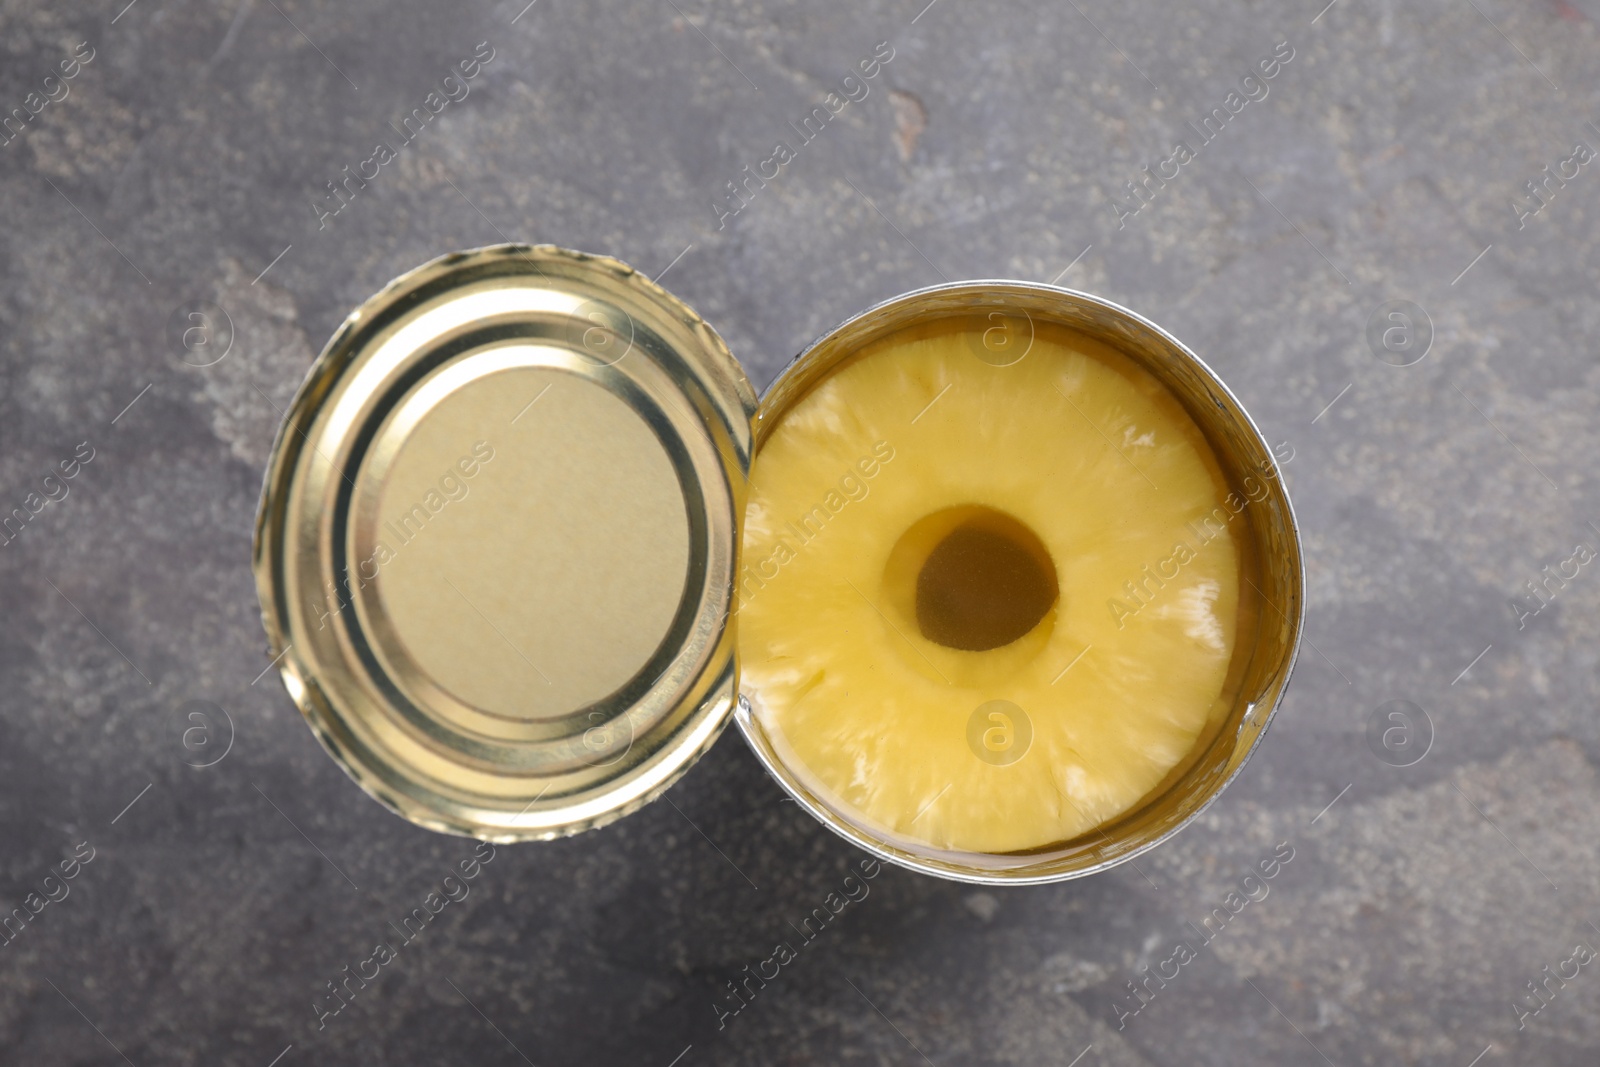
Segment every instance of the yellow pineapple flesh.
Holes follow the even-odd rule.
[[[1039,330],[1023,359],[1002,367],[980,358],[983,323],[948,323],[901,333],[860,352],[787,411],[754,458],[744,530],[736,625],[743,691],[788,768],[836,811],[877,835],[925,849],[996,854],[1047,847],[1091,832],[1136,805],[1182,762],[1217,715],[1235,638],[1243,522],[1217,520],[1227,488],[1207,443],[1177,401],[1153,378],[1114,350],[1075,332]]]

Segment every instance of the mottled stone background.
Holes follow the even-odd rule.
[[[1599,549],[1600,162],[1587,164],[1532,217],[1524,185],[1600,138],[1600,1],[1346,0],[1147,2],[920,0],[383,3],[379,1],[0,2],[0,109],[21,108],[82,41],[94,57],[0,155],[0,513],[21,505],[84,442],[94,456],[0,555],[0,904],[18,908],[81,841],[95,856],[0,954],[0,1061],[9,1064],[868,1064],[1594,1064],[1600,1052],[1600,963],[1584,967],[1519,1029],[1515,1001],[1581,944],[1600,948],[1599,568],[1587,566],[1537,614],[1519,619],[1507,601],[1582,545]],[[268,667],[248,561],[253,510],[278,413],[342,315],[394,275],[442,252],[507,239],[550,242],[620,256],[665,281],[718,327],[761,385],[806,341],[867,303],[948,277],[1056,279],[1148,313],[1204,354],[1292,459],[1286,467],[1309,553],[1309,642],[1284,708],[1247,772],[1203,819],[1143,861],[1073,885],[984,892],[891,869],[722,1031],[712,998],[830,892],[859,855],[782,799],[733,732],[661,802],[610,828],[549,845],[502,848],[472,890],[320,1032],[311,999],[426,894],[469,844],[410,827],[366,798],[319,748]],[[883,40],[895,53],[871,87],[720,229],[716,198]],[[321,230],[315,204],[482,41],[495,58],[401,156]],[[1129,980],[1160,960],[1280,841],[1295,851],[1270,888],[1119,1030]],[[1121,228],[1115,199],[1283,41],[1294,59]],[[1369,315],[1391,299],[1418,303],[1431,321],[1431,350],[1414,366],[1381,362],[1365,338]],[[1431,721],[1431,749],[1411,767],[1367,740],[1368,719],[1388,700],[1412,700]],[[225,308],[236,334],[227,358],[207,368],[169,334],[168,317],[203,300]],[[224,742],[227,724],[188,719],[191,700],[226,709],[233,746],[209,769],[189,766]]]

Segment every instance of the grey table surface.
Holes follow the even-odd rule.
[[[0,1063],[65,1064],[931,1063],[936,1064],[1595,1064],[1600,1045],[1600,890],[1600,719],[1596,712],[1600,595],[1596,413],[1600,262],[1600,2],[1409,0],[1145,3],[944,0],[380,3],[376,1],[0,3],[0,109],[12,116],[0,159],[0,512],[39,511],[0,544],[0,905],[28,910],[0,946]],[[260,478],[282,407],[345,313],[396,274],[447,251],[511,239],[611,253],[658,277],[718,327],[759,386],[812,337],[870,302],[949,277],[1053,279],[1147,313],[1205,356],[1283,450],[1308,554],[1308,643],[1280,715],[1241,779],[1196,824],[1137,864],[1067,885],[984,892],[891,868],[735,1016],[718,997],[833,891],[860,855],[783,799],[733,731],[661,801],[609,828],[550,844],[501,847],[480,879],[335,1016],[313,1006],[471,847],[411,826],[371,801],[325,756],[270,670],[248,560]],[[1293,861],[1170,981],[1130,993],[1263,859],[1286,846]],[[341,206],[328,192],[437,91],[438,115]],[[793,128],[883,41],[893,58],[806,144]],[[228,355],[209,362],[181,324],[209,301],[232,322]],[[795,157],[738,202],[725,195],[783,141]],[[1420,306],[1387,349],[1368,321],[1391,300]],[[1417,706],[1386,747],[1372,717],[1395,699]],[[1274,48],[1287,58],[1270,81],[1242,81]],[[476,51],[493,56],[460,85],[443,79]]]

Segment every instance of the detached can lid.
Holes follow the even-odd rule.
[[[400,277],[350,315],[311,368],[279,430],[266,476],[254,539],[254,571],[267,631],[287,689],[328,751],[370,795],[420,826],[494,840],[552,838],[611,822],[661,794],[717,738],[735,703],[737,676],[731,614],[740,523],[752,450],[753,389],[721,338],[686,305],[620,261],[549,247],[504,245],[446,256]]]

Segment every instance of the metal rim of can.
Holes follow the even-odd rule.
[[[713,329],[686,305],[620,261],[548,246],[500,245],[443,256],[402,275],[350,314],[309,370],[280,427],[263,484],[253,546],[253,568],[272,654],[290,694],[327,751],[361,788],[395,813],[430,829],[501,841],[551,838],[610,823],[660,795],[713,743],[728,721],[735,696],[735,658],[728,618],[756,398],[741,368]],[[620,397],[660,444],[683,498],[687,568],[661,644],[618,690],[589,704],[546,715],[499,714],[476,706],[406,658],[423,642],[395,640],[379,592],[370,592],[356,540],[378,525],[386,487],[417,427],[467,391],[487,415],[514,374],[541,376]],[[335,595],[316,627],[308,606],[311,589]]]
[[[1134,807],[1109,824],[1051,851],[1037,850],[1011,859],[944,852],[898,843],[846,816],[807,786],[760,724],[747,697],[741,693],[733,718],[755,756],[795,802],[834,833],[880,859],[923,874],[975,885],[1024,885],[1066,881],[1104,871],[1155,848],[1198,818],[1236,777],[1257,748],[1290,680],[1302,644],[1305,578],[1298,522],[1272,449],[1238,398],[1198,355],[1154,322],[1116,303],[1082,292],[1028,281],[973,280],[914,289],[867,308],[815,339],[778,374],[763,394],[756,420],[755,453],[788,411],[862,346],[909,325],[944,315],[1024,314],[1032,330],[1035,315],[1102,340],[1153,374],[1176,397],[1204,433],[1232,486],[1243,469],[1270,472],[1265,521],[1252,513],[1253,564],[1267,588],[1259,593],[1254,647],[1236,648],[1230,673],[1236,694],[1230,713],[1173,774]],[[1004,367],[1005,358],[985,359]]]

